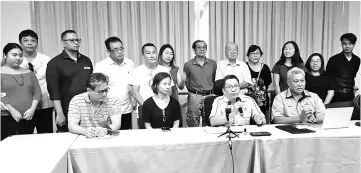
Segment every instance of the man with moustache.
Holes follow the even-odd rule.
[[[357,38],[354,34],[350,33],[345,33],[340,38],[342,48],[342,52],[331,57],[328,62],[326,67],[326,71],[332,75],[333,75],[335,81],[336,89],[334,92],[334,96],[332,100],[336,102],[352,101],[355,97],[354,90],[359,89],[355,85],[355,81],[354,79],[359,69],[360,63],[360,58],[354,54],[353,55],[353,50],[357,40]]]
[[[138,104],[141,106],[143,105],[144,101],[151,97],[155,95],[151,87],[153,82],[153,79],[156,74],[160,72],[164,72],[169,73],[168,69],[165,67],[158,64],[157,57],[157,50],[154,44],[150,43],[147,43],[142,46],[142,55],[144,59],[144,64],[141,65],[135,68],[134,69],[131,75],[131,77],[129,81],[129,84],[131,88],[132,95]],[[140,128],[144,128],[144,124],[140,118],[139,124]],[[174,86],[173,79],[171,82],[171,86]]]
[[[326,109],[322,101],[317,94],[305,90],[305,84],[306,86],[305,77],[305,72],[301,68],[295,67],[288,71],[287,76],[287,83],[289,88],[276,96],[273,102],[272,109],[272,114],[271,121],[277,124],[282,124],[305,123],[319,123],[323,121],[325,115]]]
[[[73,30],[65,30],[61,35],[62,44],[64,48],[63,52],[50,60],[47,66],[46,74],[47,86],[50,96],[50,98],[53,102],[55,108],[56,116],[57,132],[68,132],[67,118],[69,103],[72,98],[76,95],[81,93],[86,92],[86,82],[93,70],[92,61],[87,57],[79,53],[79,48],[81,41],[78,37],[77,33]]]
[[[109,77],[109,91],[108,96],[113,97],[119,100],[121,105],[122,116],[122,120],[121,129],[131,129],[132,127],[132,100],[129,84],[130,76],[134,68],[134,62],[124,56],[124,47],[122,41],[117,37],[110,37],[105,40],[105,44],[109,57],[99,62],[95,65],[94,72],[103,73]],[[135,103],[133,101],[133,106]]]
[[[206,120],[201,110],[204,109],[204,98],[214,93],[213,90],[213,85],[215,81],[215,77],[216,73],[217,65],[215,61],[206,57],[207,48],[207,44],[202,40],[196,40],[192,45],[193,52],[195,53],[195,57],[184,64],[184,70],[185,83],[188,91],[187,104],[187,113],[186,121],[188,126],[191,127],[206,126]]]
[[[87,81],[87,92],[82,93],[73,97],[70,102],[69,106],[68,119],[68,123],[69,131],[72,133],[84,135],[89,138],[98,137],[102,137],[108,134],[108,135],[119,130],[121,123],[121,105],[118,99],[108,97],[108,93],[109,89],[108,85],[109,81],[107,76],[101,73],[92,73]]]
[[[233,74],[234,75],[239,79],[240,85],[240,92],[243,94],[247,93],[247,87],[253,84],[251,77],[251,74],[248,67],[246,63],[238,59],[238,47],[239,46],[234,43],[228,43],[225,48],[225,51],[226,59],[219,61],[217,65],[216,77],[215,80],[223,79],[225,76]]]

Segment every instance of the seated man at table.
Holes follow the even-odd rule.
[[[109,81],[107,76],[101,73],[92,73],[87,81],[87,92],[74,96],[70,101],[68,117],[68,127],[70,132],[72,133],[84,135],[89,138],[96,137],[101,137],[116,131],[119,130],[121,123],[121,104],[119,100],[112,98],[108,97],[107,94],[109,90],[108,83]]]
[[[289,88],[276,96],[273,102],[272,109],[272,119],[274,123],[279,124],[305,123],[316,123],[322,122],[325,115],[326,109],[322,101],[317,94],[305,90],[305,84],[306,86],[305,78],[305,74],[303,70],[297,67],[295,67],[288,71],[287,76],[287,81]]]
[[[256,103],[251,97],[244,95],[240,93],[240,86],[238,78],[234,75],[228,75],[223,78],[224,82],[222,87],[223,95],[216,98],[213,103],[211,112],[209,120],[212,126],[218,126],[223,125],[227,123],[226,111],[225,110],[227,107],[232,109],[229,115],[229,121],[230,125],[249,125],[251,118],[259,125],[265,124],[266,120],[264,115]]]

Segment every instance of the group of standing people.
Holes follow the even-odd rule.
[[[1,92],[6,95],[1,98],[2,105],[1,139],[17,134],[28,134],[33,133],[35,126],[38,133],[53,133],[52,114],[54,109],[56,116],[57,132],[71,132],[85,135],[89,137],[99,136],[111,133],[120,129],[132,129],[132,113],[139,112],[138,123],[140,128],[159,128],[164,127],[175,128],[183,126],[194,127],[205,126],[207,121],[204,115],[204,99],[210,95],[214,95],[216,90],[222,90],[224,97],[215,99],[213,108],[226,105],[231,100],[236,112],[241,105],[244,112],[238,112],[233,115],[236,124],[250,124],[250,118],[257,124],[265,124],[264,116],[269,107],[270,99],[267,92],[272,80],[271,73],[273,73],[275,94],[279,94],[289,88],[288,71],[294,67],[299,67],[306,72],[306,89],[317,94],[325,104],[335,101],[345,101],[354,99],[355,79],[360,63],[360,59],[352,51],[357,39],[355,35],[348,33],[341,36],[342,52],[330,58],[325,71],[323,58],[321,54],[315,53],[310,56],[304,66],[297,44],[293,41],[286,42],[283,47],[280,59],[271,70],[267,65],[261,62],[263,53],[260,47],[252,44],[247,51],[248,63],[238,59],[238,46],[234,43],[227,44],[225,48],[225,59],[218,62],[206,57],[207,45],[203,40],[197,40],[191,45],[195,56],[184,64],[183,71],[176,66],[175,59],[176,53],[173,47],[168,44],[163,45],[158,52],[155,44],[147,43],[142,46],[141,52],[145,63],[134,68],[134,62],[124,55],[124,45],[118,37],[109,37],[104,42],[108,54],[106,58],[96,64],[94,68],[90,58],[78,52],[81,41],[74,30],[66,30],[61,35],[61,40],[64,50],[58,55],[51,59],[37,51],[39,37],[33,30],[24,30],[19,35],[19,43],[9,43],[4,47],[3,52],[4,57],[1,65]],[[182,123],[181,109],[178,100],[178,89],[188,89],[186,120],[186,124]],[[225,123],[223,118],[217,117],[225,113],[213,109],[210,118],[211,125],[220,125]],[[222,81],[219,89],[214,87],[214,81]]]

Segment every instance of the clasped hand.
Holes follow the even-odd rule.
[[[100,137],[104,137],[107,133],[107,129],[102,127],[90,127],[86,129],[86,134],[84,135],[88,138]]]

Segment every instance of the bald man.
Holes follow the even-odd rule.
[[[234,43],[231,42],[226,45],[225,49],[225,53],[226,59],[222,60],[217,63],[217,67],[215,80],[223,79],[225,76],[230,75],[234,75],[238,78],[240,85],[240,93],[243,94],[247,93],[247,87],[251,85],[252,84],[251,75],[251,74],[248,67],[246,63],[238,59],[238,47],[239,46]]]

